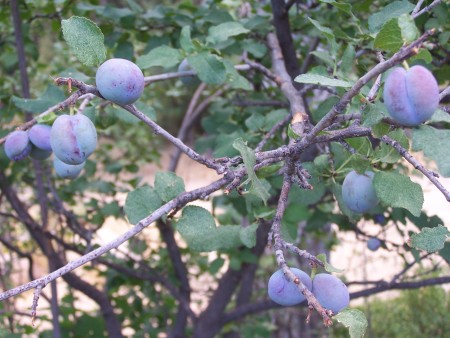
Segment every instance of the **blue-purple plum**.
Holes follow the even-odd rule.
[[[381,242],[378,238],[372,237],[367,240],[367,248],[372,251],[377,251],[381,246]]]
[[[351,171],[345,177],[342,188],[342,197],[345,204],[352,212],[363,213],[371,209],[377,205],[379,201],[372,183],[374,173],[370,171],[367,171],[363,174],[359,174],[355,171]]]
[[[115,58],[106,61],[99,67],[96,73],[96,84],[97,88],[103,97],[113,102],[123,105],[130,104],[139,99],[143,92],[145,84],[144,80],[144,76],[140,68],[132,62],[125,59]]]
[[[348,306],[350,301],[349,292],[347,286],[338,278],[330,274],[325,273],[321,273],[314,276],[312,283],[312,292],[320,304],[325,308],[332,311],[335,314],[339,312]]]
[[[52,151],[49,151],[41,149],[33,145],[32,144],[32,148],[30,154],[29,154],[31,158],[38,160],[44,160],[48,158],[52,153]]]
[[[29,155],[32,149],[32,145],[29,140],[28,132],[19,130],[11,133],[6,139],[4,146],[5,152],[8,158],[14,161],[18,161],[23,159]]]
[[[53,165],[56,173],[59,177],[73,179],[77,177],[85,166],[85,162],[76,165],[72,165],[65,163],[60,160],[55,156],[54,158]]]
[[[398,67],[393,69],[388,76],[385,82],[384,91],[384,102],[389,113],[394,120],[401,125],[413,127],[418,125],[426,121],[431,117],[438,107],[439,99],[439,90],[437,82],[432,73],[423,66],[413,66],[407,72],[404,68]]]
[[[83,163],[92,154],[96,147],[97,141],[97,133],[94,125],[89,118],[81,114],[74,115],[60,115],[55,121],[51,129],[51,146],[55,156],[65,163],[74,165]]]
[[[373,217],[374,222],[380,224],[384,224],[386,221],[386,217],[382,214],[375,214]]]
[[[33,126],[29,129],[28,135],[30,140],[33,145],[40,149],[48,151],[52,151],[51,145],[50,142],[51,126],[43,124],[37,124]]]
[[[278,304],[285,306],[291,306],[296,305],[302,302],[306,299],[299,289],[297,284],[288,280],[288,279],[284,274],[281,269],[272,274],[269,280],[268,285],[268,294],[271,299]],[[291,268],[291,270],[301,281],[310,291],[312,288],[312,283],[311,279],[308,274],[299,269],[295,268]]]
[[[191,86],[198,85],[200,82],[197,76],[184,76],[180,78],[183,84]],[[178,67],[178,72],[181,72],[192,71],[192,67],[189,64],[186,58],[182,60]]]

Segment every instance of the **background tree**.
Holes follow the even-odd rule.
[[[361,338],[368,325],[363,313],[353,307],[332,315],[289,269],[300,266],[307,274],[328,271],[345,280],[345,274],[329,264],[329,250],[336,245],[339,232],[352,232],[361,242],[377,236],[382,249],[400,257],[404,263],[390,280],[346,280],[353,299],[395,289],[411,289],[448,283],[449,231],[441,218],[423,212],[423,190],[409,178],[420,173],[450,202],[450,194],[439,176],[449,177],[449,118],[448,5],[441,1],[378,1],[279,1],[78,1],[3,1],[0,16],[0,80],[1,144],[16,130],[28,130],[35,124],[52,125],[59,114],[85,114],[95,125],[99,143],[76,179],[59,179],[50,160],[30,159],[10,161],[3,150],[0,155],[0,262],[1,276],[0,331],[3,337],[31,333],[56,337],[152,337],[165,334],[170,337],[258,337],[285,333],[312,337],[331,332],[328,327],[334,319],[350,327],[350,335]],[[414,83],[424,97],[438,96],[439,107],[426,123],[405,127],[389,115],[382,92],[390,69],[402,65],[407,69],[419,64],[431,71],[440,87],[435,95],[420,79]],[[106,101],[94,85],[97,66],[112,57],[134,61],[144,72],[145,89],[136,104]],[[379,204],[367,210],[353,210],[346,202],[344,179],[353,169],[358,173],[373,171],[373,188]],[[305,296],[309,306],[282,308],[267,297],[268,277],[280,268]],[[205,166],[214,178],[190,190],[177,174],[182,158]],[[117,238],[105,242],[104,233],[111,219],[128,221]],[[145,177],[149,162],[160,165],[154,178]],[[395,229],[404,242],[384,235]],[[362,223],[373,222],[374,231],[367,232]],[[20,301],[35,291],[27,306]],[[79,306],[88,299],[96,306]],[[417,98],[408,96],[407,108]],[[199,205],[207,200],[210,210]]]

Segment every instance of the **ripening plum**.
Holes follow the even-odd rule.
[[[285,306],[289,306],[296,305],[302,302],[307,298],[303,295],[300,291],[297,285],[293,282],[289,281],[287,277],[284,274],[282,269],[281,269],[272,274],[269,280],[268,285],[268,294],[271,299],[275,302],[281,305]],[[310,291],[312,287],[312,281],[308,274],[299,269],[295,268],[291,268],[291,270],[301,281]]]
[[[6,139],[4,146],[5,152],[8,158],[14,161],[18,161],[23,159],[29,155],[32,149],[32,145],[29,140],[28,133],[29,132],[25,131],[18,130],[11,133]]]
[[[377,251],[381,246],[381,242],[378,238],[372,237],[367,240],[367,246],[369,250],[373,251]]]
[[[48,158],[52,153],[52,151],[49,151],[41,149],[33,145],[32,144],[32,148],[30,154],[29,154],[31,158],[38,160],[44,160]]]
[[[342,195],[344,203],[352,212],[363,213],[371,209],[377,205],[379,201],[372,183],[374,173],[370,171],[367,171],[363,174],[359,174],[355,171],[351,171],[345,177],[342,188]]]
[[[350,298],[349,296],[349,292],[346,285],[338,278],[330,274],[325,273],[321,273],[314,276],[312,283],[312,292],[321,305],[325,308],[331,310],[335,314],[348,306]]]
[[[183,84],[187,85],[192,86],[198,85],[200,82],[197,76],[184,76],[180,78]],[[192,67],[189,64],[186,58],[182,60],[178,67],[178,72],[181,72],[192,71]]]
[[[142,95],[145,83],[144,80],[144,76],[140,68],[132,62],[125,59],[116,58],[105,61],[99,68],[96,73],[96,84],[97,88],[103,97],[118,104],[124,105],[133,103]]]
[[[383,97],[384,95],[384,102],[391,117],[397,122],[402,125],[411,127],[416,126],[426,121],[431,117],[438,107],[439,101],[439,90],[437,82],[432,73],[423,66],[413,66],[407,71],[403,68],[399,67],[395,68],[388,76],[385,83]]]
[[[55,171],[57,175],[63,178],[66,178],[73,179],[77,177],[85,166],[85,161],[80,164],[72,165],[62,162],[59,158],[55,156],[54,159],[53,164]]]
[[[31,143],[38,148],[43,150],[50,151],[52,150],[50,142],[51,126],[43,124],[35,124],[35,125],[31,127],[28,133]]]
[[[74,165],[83,163],[93,152],[95,150],[97,142],[97,135],[95,127],[89,118],[81,114],[74,115],[60,115],[55,121],[51,129],[51,146],[55,156],[65,163]]]

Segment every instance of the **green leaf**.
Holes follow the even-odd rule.
[[[426,251],[430,253],[438,251],[444,248],[444,245],[447,239],[450,235],[450,232],[447,227],[442,225],[432,228],[423,227],[421,231],[422,232],[411,235],[411,247],[420,250]]]
[[[393,171],[387,172],[376,172],[373,180],[374,188],[379,199],[388,206],[404,208],[411,212],[415,217],[420,215],[424,200],[422,189],[420,185],[411,181],[409,177]]]
[[[173,172],[157,172],[155,178],[155,189],[162,201],[167,202],[178,196],[180,194],[185,191],[185,187],[183,179],[179,177]]]
[[[137,64],[141,69],[145,69],[157,66],[167,68],[173,67],[179,63],[184,58],[179,50],[165,45],[154,48],[148,54],[141,56],[137,59]]]
[[[216,26],[210,27],[208,31],[208,35],[206,41],[209,43],[214,44],[222,42],[227,40],[231,37],[251,32],[241,24],[237,22],[226,22],[220,24]]]
[[[194,52],[196,50],[195,46],[192,41],[191,36],[191,27],[189,26],[184,26],[181,31],[179,40],[181,48],[188,53]]]
[[[387,163],[395,163],[399,161],[402,157],[396,149],[389,145],[381,142],[374,152],[374,161],[377,161]],[[408,150],[409,148],[409,140],[402,129],[398,129],[388,133],[387,135],[400,143],[402,147]]]
[[[309,18],[307,19],[321,32],[322,32],[327,39],[334,39],[334,34],[332,30],[330,28],[322,26],[319,22],[313,19]]]
[[[409,43],[415,40],[419,37],[420,34],[418,28],[416,27],[414,19],[410,15],[405,13],[405,14],[400,15],[398,19],[398,25],[400,28],[402,37],[404,42]]]
[[[327,272],[331,273],[335,272],[336,273],[342,273],[346,270],[342,269],[340,269],[333,266],[328,262],[325,254],[320,254],[315,257],[324,263],[324,267]]]
[[[450,242],[446,242],[443,249],[439,251],[439,255],[444,258],[449,265],[450,265]]]
[[[364,337],[364,335],[368,326],[368,322],[363,312],[357,309],[346,308],[333,317],[339,322],[343,324],[344,326],[349,328],[349,333],[351,338],[360,338]]]
[[[436,162],[439,171],[442,176],[450,177],[450,148],[448,142],[450,138],[450,130],[436,129],[430,126],[423,125],[418,128],[413,129],[413,133],[412,137],[413,141],[412,146],[414,151],[422,151],[426,157],[430,158]]]
[[[231,87],[235,89],[250,90],[253,88],[252,84],[244,77],[240,75],[231,62],[227,60],[223,60],[223,62],[226,68],[227,82]]]
[[[247,247],[250,248],[254,247],[256,244],[256,231],[258,227],[258,223],[255,223],[251,225],[246,227],[241,227],[240,234],[239,234],[241,242]]]
[[[203,52],[195,55],[191,55],[187,57],[189,65],[196,71],[200,80],[206,83],[211,84],[223,84],[226,80],[226,68],[223,62],[220,58],[215,55],[211,54],[207,52]]]
[[[321,85],[321,86],[342,87],[347,88],[352,87],[352,83],[345,81],[337,79],[331,78],[317,74],[307,73],[308,74],[304,74],[297,76],[294,80],[295,82],[302,83]]]
[[[59,88],[50,84],[40,98],[36,99],[26,99],[12,96],[12,103],[21,110],[33,113],[41,113],[43,112],[52,106],[62,101],[66,98],[64,92]]]
[[[61,21],[62,29],[64,38],[73,52],[80,62],[88,66],[96,66],[103,62],[106,58],[106,49],[104,45],[104,35],[98,26],[90,20],[84,17],[73,16],[69,19]]]
[[[255,153],[248,147],[246,145],[242,138],[237,138],[233,143],[233,147],[238,150],[241,155],[243,159],[244,164],[246,168],[248,176],[251,181],[251,185],[250,192],[254,194],[263,200],[264,204],[266,204],[267,200],[270,196],[269,192],[267,190],[262,183],[258,178],[253,169],[256,161]]]
[[[124,210],[128,219],[131,224],[137,224],[141,220],[145,218],[160,207],[163,204],[159,196],[155,190],[149,186],[145,185],[136,189],[128,194],[126,199],[125,204]]]
[[[374,33],[380,30],[383,25],[391,19],[396,18],[405,13],[410,13],[414,9],[415,5],[411,4],[410,2],[406,0],[400,1],[394,1],[390,3],[380,11],[371,15],[368,21],[370,33]]]
[[[242,243],[240,239],[241,227],[239,226],[225,225],[226,226],[217,227],[213,216],[204,208],[197,206],[188,206],[183,209],[182,215],[176,224],[176,228],[186,242],[190,249],[194,251],[205,252],[230,249],[238,246]]]
[[[430,119],[430,122],[445,122],[450,123],[450,114],[447,113],[440,109],[437,109],[434,113]]]
[[[382,50],[396,52],[402,47],[403,43],[402,33],[400,28],[398,24],[398,19],[393,19],[384,24],[382,28],[377,35],[374,42],[374,48],[380,49]]]

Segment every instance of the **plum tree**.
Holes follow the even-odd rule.
[[[103,97],[113,102],[123,105],[130,104],[138,100],[142,93],[145,85],[143,73],[137,65],[127,59],[114,58],[106,61],[99,67],[96,73],[96,84],[97,88]]]
[[[186,85],[193,86],[198,85],[200,82],[198,78],[199,77],[193,76],[183,76],[185,77],[181,77],[181,79],[182,83]],[[178,67],[178,72],[192,71],[192,67],[189,64],[186,58],[182,60]]]
[[[92,153],[95,150],[97,142],[97,135],[95,127],[89,118],[82,114],[70,115],[65,114],[58,117],[55,121],[51,129],[51,135],[50,139],[52,149],[56,157],[65,163],[74,165],[83,163]]]
[[[406,126],[416,126],[424,122],[430,118],[438,106],[439,100],[439,90],[437,82],[433,75],[429,70],[422,66],[413,66],[407,71],[403,68],[399,67],[395,68],[388,76],[385,83],[383,97],[384,95],[384,102],[391,117],[400,124]]]
[[[80,164],[72,165],[65,163],[58,158],[59,157],[54,156],[53,164],[55,171],[57,175],[63,178],[67,178],[72,179],[77,177],[85,166],[85,161]]]
[[[43,124],[37,124],[33,126],[32,126],[28,132],[29,139],[33,145],[40,149],[48,151],[52,150],[50,141],[51,127],[51,126]]]
[[[342,195],[345,205],[352,211],[360,213],[366,212],[376,206],[379,201],[372,183],[374,173],[370,171],[367,171],[363,174],[359,174],[353,170],[347,174],[344,180],[342,188]]]
[[[8,158],[14,161],[18,161],[23,159],[29,155],[32,149],[32,145],[29,140],[28,132],[19,130],[11,133],[7,138],[4,146],[5,152]]]
[[[302,302],[306,299],[304,295],[300,292],[298,286],[293,282],[289,281],[287,277],[284,274],[282,268],[273,273],[269,280],[268,285],[268,294],[271,299],[278,304],[285,306],[289,306],[296,305]],[[312,283],[311,279],[308,274],[301,270],[296,268],[291,268],[291,270],[301,281],[310,291],[312,288]]]
[[[368,239],[367,244],[367,248],[372,251],[376,251],[380,248],[381,244],[381,242],[378,238],[372,237]]]
[[[312,281],[312,292],[322,306],[330,310],[334,313],[337,313],[348,306],[350,298],[349,296],[349,292],[346,285],[338,278],[330,274],[324,273],[320,273],[315,276]]]

